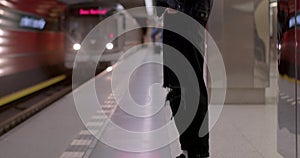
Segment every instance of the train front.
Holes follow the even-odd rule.
[[[124,15],[121,11],[125,9],[119,3],[109,3],[97,2],[93,3],[89,2],[87,3],[82,3],[71,5],[69,5],[66,11],[64,24],[65,32],[65,45],[66,57],[65,66],[71,69],[79,65],[87,66],[93,64],[98,64],[97,68],[102,70],[118,59],[121,56],[124,43],[124,38],[118,38],[113,40],[119,32],[123,30],[125,26]],[[89,33],[93,29],[97,29],[93,31],[98,33],[94,34],[88,39],[85,38]],[[116,14],[115,18],[110,18],[109,23],[104,20],[114,14]],[[106,49],[104,50],[98,50],[100,44],[104,44]],[[82,43],[84,42],[90,47],[86,49],[82,48]],[[105,27],[100,28],[95,26],[99,25],[101,22]],[[102,53],[100,60],[98,56]]]

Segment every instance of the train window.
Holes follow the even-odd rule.
[[[43,18],[39,18],[41,19],[25,16],[21,18],[20,23],[19,23],[21,27],[25,27],[37,29],[44,29],[46,24],[46,22]]]
[[[300,17],[299,13],[296,17],[296,18],[295,20],[295,16],[291,17],[289,20],[289,28],[291,28],[295,27],[295,23],[296,21],[298,27],[300,24]]]
[[[0,19],[0,25],[11,29],[25,30],[40,31],[59,31],[61,26],[59,25],[61,25],[58,18],[51,18],[43,17],[29,13],[20,11],[13,10],[8,8],[0,7],[1,14]]]

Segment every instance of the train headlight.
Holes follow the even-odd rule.
[[[81,45],[77,43],[73,45],[73,49],[77,51],[78,50],[80,50],[81,46]]]
[[[112,50],[114,47],[113,43],[108,43],[107,42],[106,47],[108,50]]]

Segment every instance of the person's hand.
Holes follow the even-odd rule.
[[[169,14],[176,14],[178,11],[174,9],[170,8],[168,8],[167,11]]]

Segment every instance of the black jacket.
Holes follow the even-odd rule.
[[[176,49],[186,57],[194,69],[194,70],[197,75],[201,89],[206,89],[203,81],[203,64],[204,60],[199,51],[187,40],[178,34],[168,30],[163,30],[163,43],[172,47]],[[156,6],[169,7],[175,9],[177,1],[183,2],[184,12],[192,17],[202,24],[205,28],[208,18],[202,18],[196,15],[192,15],[196,12],[194,7],[198,5],[199,12],[207,11],[208,15],[210,12],[212,3],[211,0],[156,0]],[[179,81],[173,71],[172,71],[166,66],[164,66],[164,81],[163,86],[171,88],[176,87],[180,87]],[[176,27],[177,26],[188,31],[194,32],[199,28],[195,28],[190,25],[188,29],[184,28],[185,26],[178,26],[181,24],[178,20],[176,16],[166,13],[164,16],[164,25],[166,26],[168,25],[172,27]],[[171,52],[168,47],[164,47],[163,60],[166,64],[170,58],[169,56]],[[157,13],[160,17],[164,10],[158,10]],[[204,48],[204,40],[200,43]],[[204,52],[201,53],[204,54]]]

